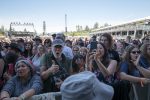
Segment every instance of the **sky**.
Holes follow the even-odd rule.
[[[47,22],[46,23],[46,31],[47,33],[54,32],[60,32],[65,31],[65,13],[67,16],[67,27],[68,31],[74,31],[76,30],[76,26],[79,25],[83,26],[83,29],[87,24],[91,29],[97,21],[99,23],[99,25],[103,25],[106,23],[113,25],[124,22],[131,21],[133,20],[150,16],[150,0],[0,0],[0,26],[4,26],[5,28],[9,29],[10,23],[12,22],[29,23],[33,23],[35,29],[38,33],[42,33],[43,31],[43,21]]]

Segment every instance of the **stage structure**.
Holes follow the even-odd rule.
[[[22,38],[26,37],[30,37],[30,38],[35,36],[36,34],[35,27],[34,29],[34,24],[32,23],[23,23],[23,24],[19,22],[11,22],[10,24],[10,28],[8,32],[8,36],[12,38],[13,37],[24,37]]]

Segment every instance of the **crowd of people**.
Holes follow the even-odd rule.
[[[145,36],[142,40],[134,40],[129,36],[127,36],[126,40],[114,40],[110,34],[105,33],[100,36],[93,36],[88,40],[84,40],[80,38],[74,41],[67,39],[66,41],[64,34],[55,34],[52,39],[48,38],[44,40],[37,36],[31,41],[26,41],[21,38],[11,41],[11,43],[5,42],[0,42],[0,100],[27,100],[34,95],[45,93],[56,92],[61,92],[62,96],[62,100],[130,100],[129,94],[133,83],[141,84],[139,86],[143,87],[145,85],[150,84],[150,35]]]

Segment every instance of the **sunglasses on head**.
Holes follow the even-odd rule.
[[[130,53],[135,54],[137,53],[138,54],[142,53],[139,51],[133,51]]]

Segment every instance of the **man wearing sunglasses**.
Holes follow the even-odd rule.
[[[71,60],[70,60],[62,53],[64,46],[64,42],[60,39],[55,39],[52,44],[52,52],[45,54],[42,59],[41,64],[42,64],[41,69],[41,76],[44,82],[44,92],[55,92],[59,91],[60,86],[64,79],[70,75],[72,69],[71,66]]]

